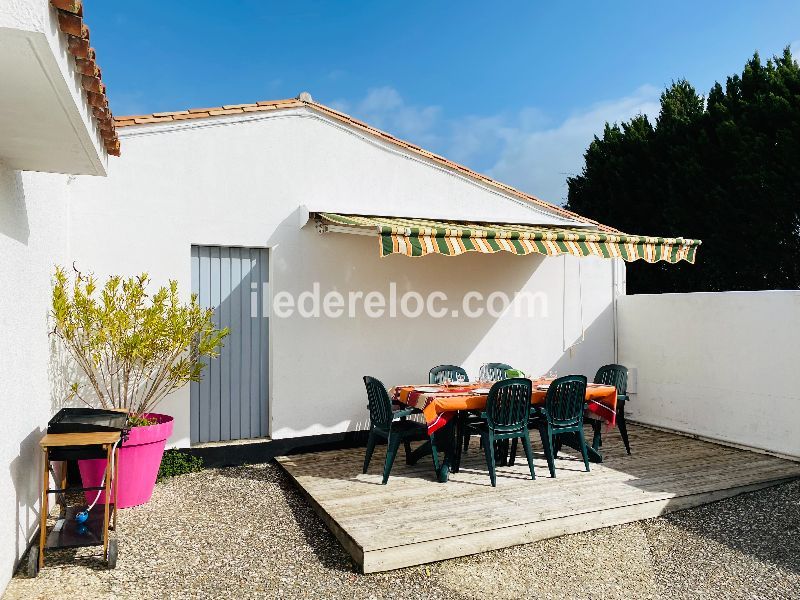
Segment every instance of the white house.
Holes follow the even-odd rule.
[[[220,323],[233,329],[220,359],[212,363],[201,384],[175,392],[160,408],[176,418],[173,445],[266,436],[276,439],[363,430],[367,413],[362,376],[370,374],[390,384],[426,380],[429,368],[441,363],[462,364],[473,374],[484,362],[506,362],[530,373],[590,373],[615,358],[614,297],[624,291],[623,260],[559,255],[468,252],[462,256],[382,256],[376,221],[402,217],[414,224],[421,219],[558,228],[597,232],[597,223],[512,189],[316,103],[305,93],[299,99],[121,118],[117,120],[125,157],[110,164],[107,178],[80,177],[71,182],[69,217],[69,261],[98,275],[148,272],[157,284],[176,278],[186,298],[194,291],[217,312]],[[368,316],[361,299],[347,305],[344,316],[308,315],[314,297],[338,291],[345,299],[378,291],[388,297],[393,288],[398,298],[410,290],[425,298],[437,291],[448,295],[436,305],[447,316]],[[468,291],[487,298],[497,291],[518,296],[506,309],[496,297],[492,313],[467,319],[460,308]],[[304,299],[306,308],[287,316],[261,310],[253,318],[251,301],[272,306],[285,298]],[[373,215],[370,224],[349,227],[319,214]],[[538,314],[532,317],[522,304],[533,300]]]
[[[461,364],[473,375],[484,362],[505,362],[536,376],[551,371],[589,374],[618,357],[616,298],[625,292],[624,259],[693,260],[696,244],[692,240],[631,237],[530,196],[314,102],[306,93],[295,99],[113,119],[78,0],[16,0],[0,5],[0,305],[5,347],[0,365],[0,397],[6,416],[0,424],[0,455],[9,468],[0,472],[0,508],[7,517],[0,526],[0,589],[36,530],[39,487],[39,439],[61,397],[64,379],[49,331],[48,314],[54,264],[73,265],[97,275],[149,273],[156,285],[175,278],[185,299],[195,292],[231,332],[221,357],[209,366],[202,382],[182,389],[166,399],[159,410],[176,417],[172,445],[183,447],[211,441],[302,438],[364,429],[367,412],[361,376],[373,374],[388,385],[426,380],[429,368],[442,363]]]

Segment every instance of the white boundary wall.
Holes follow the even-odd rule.
[[[618,361],[632,369],[634,394],[626,410],[629,418],[643,423],[794,457],[800,456],[800,291],[762,291],[624,296],[618,299]]]

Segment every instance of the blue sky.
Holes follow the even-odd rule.
[[[687,78],[704,94],[714,81],[739,71],[755,50],[769,57],[791,43],[800,55],[800,1],[549,2],[339,1],[118,1],[84,0],[85,12],[115,115],[124,115],[293,97],[307,89],[317,101],[332,105],[384,129],[555,203],[566,199],[566,176],[580,171],[584,149],[606,121],[620,121],[638,113],[656,114],[659,92],[674,79]]]

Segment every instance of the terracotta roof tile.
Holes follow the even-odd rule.
[[[156,113],[154,113],[151,115],[157,117],[168,116],[172,116],[184,114],[189,114],[189,110],[184,110],[182,111],[172,111]],[[127,117],[125,118],[129,118],[131,117]],[[145,115],[148,116],[150,115]]]
[[[56,9],[59,28],[66,36],[68,52],[74,57],[76,71],[82,75],[81,84],[85,91],[88,104],[92,107],[92,113],[97,122],[106,152],[111,155],[120,156],[120,146],[115,127],[115,122],[109,110],[105,84],[101,81],[101,71],[95,61],[96,53],[89,43],[90,31],[83,19],[83,9],[82,0],[50,0],[50,4]]]
[[[96,77],[88,75],[82,75],[82,86],[85,90],[95,92],[104,93],[105,87],[99,77]]]
[[[134,120],[136,124],[141,124],[154,123],[168,121],[172,121],[172,117],[167,116],[161,117],[149,116],[151,117],[137,118]]]
[[[520,191],[512,187],[424,149],[371,126],[346,114],[316,102],[296,99],[261,101],[254,104],[226,105],[213,108],[191,109],[169,113],[155,113],[151,115],[131,117],[120,117],[115,120],[117,128],[143,124],[205,118],[261,111],[302,107],[308,107],[330,117],[353,126],[378,138],[405,149],[440,165],[461,173],[504,192],[564,217],[590,223],[607,232],[618,232],[614,228],[604,225],[561,207]]]
[[[221,108],[223,109],[213,109],[208,111],[209,116],[214,116],[234,114],[240,114],[244,111],[240,108],[233,108],[227,109]]]
[[[51,4],[57,9],[63,10],[77,15],[82,18],[83,12],[82,0],[51,0]]]
[[[76,58],[75,61],[76,70],[83,75],[100,77],[100,70],[94,60],[89,58]]]
[[[278,108],[273,105],[267,105],[263,106],[255,106],[242,108],[243,112],[255,112],[272,110],[276,110]]]

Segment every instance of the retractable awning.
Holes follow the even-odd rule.
[[[504,251],[519,255],[536,253],[551,256],[567,254],[583,257],[620,258],[629,262],[641,259],[651,263],[662,261],[676,263],[683,260],[694,264],[697,247],[702,241],[683,238],[662,238],[603,232],[586,228],[566,228],[542,226],[484,223],[450,222],[389,217],[316,213],[318,224],[324,230],[375,235],[379,237],[381,257],[396,254],[416,257],[434,253],[449,256],[455,256],[469,252],[493,253]]]

